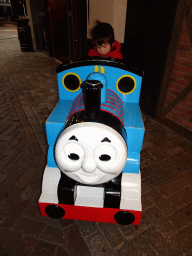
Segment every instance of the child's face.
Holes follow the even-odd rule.
[[[101,45],[96,45],[96,46],[98,53],[99,53],[105,56],[106,55],[109,53],[112,47],[111,46],[108,42],[106,42]]]

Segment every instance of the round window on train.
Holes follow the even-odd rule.
[[[73,73],[67,73],[63,78],[62,82],[65,89],[69,91],[74,92],[80,89],[81,81],[80,77],[77,74]]]
[[[129,75],[123,75],[125,76],[121,76],[118,80],[116,84],[117,90],[122,94],[129,94],[133,92],[135,90],[136,86],[136,82],[135,78]]]

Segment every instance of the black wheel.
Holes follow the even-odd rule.
[[[65,214],[65,213],[64,209],[57,205],[48,205],[45,210],[46,214],[50,217],[55,219],[59,219],[62,218]]]
[[[115,221],[119,224],[124,225],[128,225],[133,223],[135,219],[135,217],[132,213],[125,211],[119,211],[121,212],[117,212],[114,217]]]

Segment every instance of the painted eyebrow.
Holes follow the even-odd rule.
[[[73,140],[78,141],[78,140],[73,134],[73,136],[69,138],[69,140]]]
[[[106,137],[100,142],[111,142],[111,140],[110,140]]]

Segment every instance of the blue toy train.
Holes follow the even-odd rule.
[[[44,171],[42,187],[42,193],[39,200],[39,207],[42,215],[54,218],[58,218],[82,220],[102,222],[117,223],[124,225],[132,224],[136,225],[140,223],[142,210],[141,198],[140,154],[144,136],[144,126],[139,106],[139,99],[143,73],[137,70],[129,68],[124,64],[116,60],[95,58],[58,66],[57,72],[59,95],[59,101],[46,123],[47,142],[49,146],[48,150],[47,165]]]

